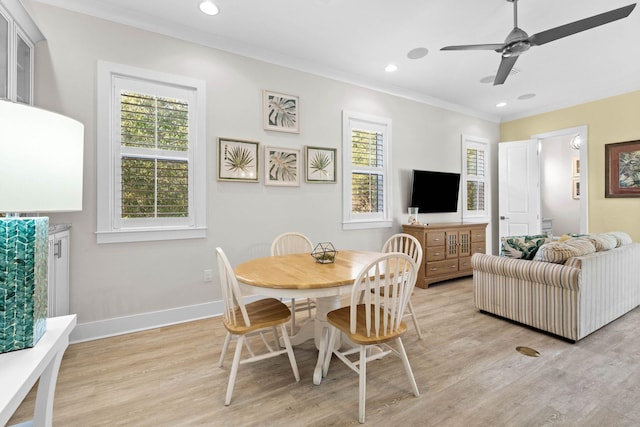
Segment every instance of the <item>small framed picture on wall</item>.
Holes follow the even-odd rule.
[[[265,90],[263,92],[263,103],[264,129],[274,131],[294,133],[299,133],[299,100],[298,96],[289,95]]]
[[[250,182],[259,182],[258,170],[259,166],[259,143],[257,142],[225,138],[218,138],[218,181],[225,181]]]
[[[278,186],[300,186],[300,150],[296,149],[272,147],[265,147],[265,185]]]
[[[309,183],[336,183],[336,157],[337,149],[333,148],[328,148],[305,146],[305,180]]]

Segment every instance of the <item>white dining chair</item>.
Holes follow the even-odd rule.
[[[310,239],[301,233],[295,232],[285,232],[276,237],[273,241],[271,247],[271,256],[285,255],[299,253],[307,253],[311,254],[313,250],[313,245]],[[295,334],[296,324],[296,313],[302,311],[307,311],[310,319],[312,315],[312,310],[315,306],[313,299],[309,298],[298,303],[295,298],[291,298],[291,334]]]
[[[294,354],[285,325],[289,320],[291,316],[289,308],[276,298],[267,298],[245,304],[235,275],[225,254],[221,248],[216,248],[220,280],[224,305],[223,324],[227,332],[218,365],[222,368],[227,349],[233,336],[238,338],[229,377],[229,381],[225,398],[225,407],[230,404],[239,364],[251,363],[278,356],[287,352],[296,382],[300,380],[299,373]],[[247,336],[259,334],[266,348],[266,352],[256,355],[248,344]],[[264,334],[270,330],[274,332],[275,348],[271,347]],[[277,330],[277,326],[280,326],[285,349],[280,348]],[[251,356],[241,360],[241,354],[245,345]]]
[[[415,263],[411,257],[405,254],[395,252],[382,255],[361,270],[352,287],[350,305],[331,311],[327,315],[327,320],[330,325],[330,335],[326,348],[326,354],[323,364],[323,377],[327,374],[332,356],[335,355],[351,369],[359,374],[359,421],[364,424],[365,418],[366,384],[367,364],[372,361],[393,354],[401,359],[415,397],[420,395],[401,337],[406,332],[407,326],[402,319],[416,282],[417,275]],[[336,337],[342,332],[356,346],[343,349],[335,349]],[[383,351],[369,351],[373,346],[379,347]],[[358,303],[362,294],[364,299],[363,303]],[[400,276],[405,280],[396,280]],[[359,354],[359,359],[353,358]]]
[[[393,252],[400,252],[409,255],[415,262],[418,269],[420,268],[423,256],[423,249],[418,239],[411,235],[406,233],[398,233],[390,237],[383,245],[382,252],[386,253]],[[423,338],[421,331],[411,300],[408,300],[406,316],[410,316],[419,339]]]

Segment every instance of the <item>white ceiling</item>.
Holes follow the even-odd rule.
[[[32,0],[73,10],[301,70],[354,83],[497,121],[505,121],[640,89],[640,7],[636,8],[629,17],[531,49],[518,59],[513,73],[501,87],[479,82],[485,77],[495,75],[501,56],[494,51],[439,51],[444,46],[465,44],[502,43],[513,27],[513,3],[503,0],[215,0],[221,13],[213,17],[202,14],[198,8],[199,0]],[[518,26],[531,35],[535,33],[633,3],[635,0],[519,0],[518,5]],[[407,59],[407,52],[416,47],[426,47],[430,52],[423,59]],[[397,63],[398,71],[388,74],[383,68],[389,63]],[[519,96],[533,93],[537,96],[520,101]],[[507,107],[497,108],[496,103],[506,101]]]

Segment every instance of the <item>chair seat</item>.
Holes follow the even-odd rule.
[[[407,329],[406,323],[401,321],[396,331],[389,331],[378,336],[367,336],[366,325],[365,304],[358,304],[356,310],[357,316],[356,331],[353,335],[350,331],[350,306],[343,307],[332,311],[327,314],[327,319],[330,324],[344,333],[353,342],[360,345],[372,345],[387,342],[395,339],[405,333]],[[380,316],[384,316],[384,308],[379,308]]]
[[[234,325],[229,322],[224,322],[225,328],[231,333],[237,335],[244,335],[255,330],[261,329],[278,325],[289,320],[291,316],[291,312],[287,305],[276,299],[272,298],[266,298],[245,305],[248,315],[251,320],[251,324],[248,328],[244,323],[242,314],[239,308],[236,307],[235,314],[238,324]]]

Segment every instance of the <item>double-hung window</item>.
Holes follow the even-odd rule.
[[[463,186],[462,190],[463,198],[463,220],[488,220],[489,216],[489,168],[488,164],[489,160],[489,141],[483,138],[462,135],[462,152],[463,156],[462,163],[462,178]]]
[[[391,160],[390,156],[391,136],[391,119],[346,111],[343,111],[343,229],[350,229],[391,227]]]
[[[206,132],[204,122],[204,82],[187,78],[114,64],[101,62],[99,68],[98,191],[98,243],[194,238],[205,236],[205,173],[204,136]]]

